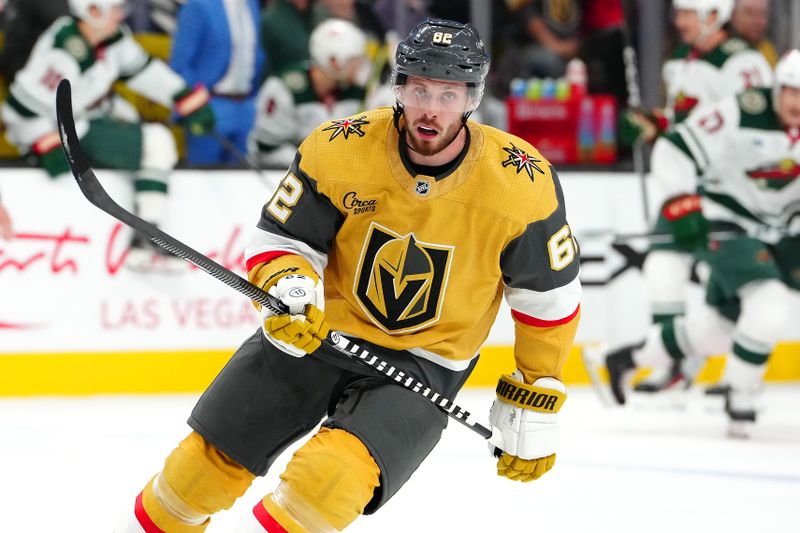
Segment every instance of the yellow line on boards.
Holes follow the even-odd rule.
[[[207,386],[233,353],[232,349],[227,350],[84,353],[18,354],[0,354],[0,396],[115,394],[201,392]],[[465,386],[472,387],[494,387],[501,373],[509,373],[515,369],[512,346],[487,346],[482,349],[480,360]],[[767,381],[800,381],[800,342],[780,344],[770,358],[766,376]],[[566,384],[589,384],[589,379],[580,357],[580,346],[575,346],[563,367],[563,378]],[[700,382],[712,382],[720,377],[725,358],[715,357],[710,359],[698,378]]]

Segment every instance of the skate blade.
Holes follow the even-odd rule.
[[[725,395],[711,395],[703,394],[702,404],[705,411],[711,413],[719,413],[725,411],[725,405],[726,399]]]
[[[595,343],[588,343],[583,346],[581,350],[581,357],[585,368],[589,377],[593,389],[596,395],[602,404],[607,407],[614,407],[618,406],[610,389],[607,378],[604,361],[607,350],[605,343],[599,342]]]
[[[658,392],[638,392],[634,389],[629,393],[631,403],[634,408],[644,410],[658,410],[681,411],[688,409],[689,401],[689,393],[685,390],[678,390],[670,389]]]
[[[752,436],[754,426],[754,422],[748,421],[735,421],[731,420],[729,422],[727,434],[728,437],[734,439],[746,440],[751,438]]]

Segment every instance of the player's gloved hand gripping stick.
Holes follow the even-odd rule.
[[[280,300],[219,264],[119,206],[105,191],[95,175],[83,151],[76,133],[72,111],[70,82],[62,79],[57,90],[57,117],[61,142],[71,170],[82,192],[92,204],[144,235],[157,245],[194,265],[264,306],[277,315],[285,314],[289,311]],[[452,418],[476,432],[498,448],[504,448],[502,432],[478,423],[470,413],[434,391],[413,377],[389,364],[335,332],[330,332],[320,348],[314,352],[314,357],[332,365],[353,371],[352,361],[358,362],[362,367],[426,398]]]

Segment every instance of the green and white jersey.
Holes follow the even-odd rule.
[[[665,62],[662,72],[667,94],[666,114],[672,124],[682,122],[695,106],[716,102],[725,97],[752,87],[763,87],[771,85],[773,77],[771,68],[762,54],[738,37],[731,37],[707,53],[699,54],[687,44],[677,48],[670,59]]]
[[[55,95],[58,84],[62,79],[68,79],[72,86],[73,111],[79,136],[88,129],[88,119],[103,113],[114,82],[121,79],[133,90],[154,101],[172,107],[172,96],[186,86],[184,80],[160,60],[152,57],[135,41],[128,27],[123,25],[116,34],[94,47],[81,35],[75,18],[67,16],[58,19],[39,37],[25,66],[17,75],[9,91],[9,96],[3,107],[3,118],[7,127],[9,140],[25,150],[41,137],[56,131],[55,106]]]
[[[790,233],[789,224],[800,215],[800,134],[800,128],[784,129],[773,107],[770,89],[751,89],[711,105],[699,108],[685,121],[658,141],[653,153],[652,166],[656,178],[671,185],[668,195],[693,192],[698,184],[705,216],[711,220],[736,223],[753,236],[771,244]]]
[[[294,159],[298,145],[318,126],[327,121],[352,115],[360,111],[366,90],[359,86],[352,86],[342,89],[336,94],[321,100],[314,91],[307,64],[303,64],[283,71],[280,75],[272,76],[266,79],[259,91],[256,103],[256,120],[249,139],[249,152],[256,157],[261,164],[267,165],[288,166]]]

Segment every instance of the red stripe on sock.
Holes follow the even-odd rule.
[[[142,498],[142,493],[140,492],[136,498],[134,512],[136,518],[140,525],[142,526],[146,533],[166,533],[156,525],[148,515],[143,507]]]
[[[284,255],[292,255],[292,252],[282,251],[271,251],[255,255],[246,261],[246,268],[248,272],[258,265],[262,263],[266,263]]]
[[[269,533],[289,533],[286,529],[272,517],[266,509],[260,500],[253,509],[253,513],[256,519],[259,523]]]
[[[553,320],[544,320],[533,317],[512,309],[512,314],[518,321],[530,326],[541,327],[551,327],[567,323],[574,319],[580,310],[580,305],[578,305],[574,311],[569,315],[561,319]]]

